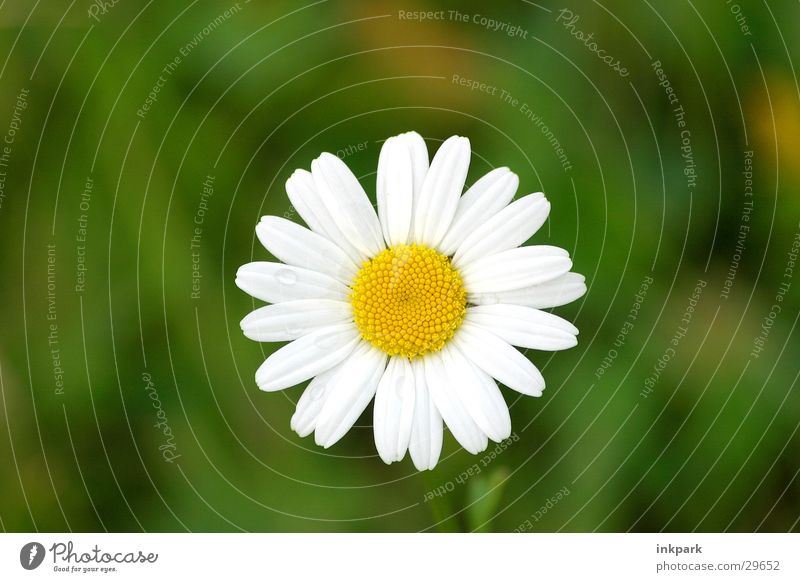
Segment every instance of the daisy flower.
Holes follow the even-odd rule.
[[[316,443],[326,449],[344,437],[374,397],[374,440],[381,459],[388,464],[403,459],[407,450],[418,470],[433,469],[440,457],[444,423],[464,449],[475,454],[511,435],[510,412],[496,381],[525,395],[540,396],[546,383],[535,365],[514,347],[553,351],[574,347],[578,330],[566,320],[543,310],[569,303],[585,293],[584,277],[570,271],[572,263],[566,250],[546,245],[522,246],[545,222],[551,206],[542,193],[533,193],[513,201],[519,178],[505,166],[487,173],[462,194],[470,160],[470,141],[457,135],[446,140],[430,162],[422,136],[411,131],[386,140],[379,155],[376,186],[377,212],[356,177],[338,157],[325,152],[311,163],[311,172],[297,169],[285,184],[292,205],[309,228],[277,216],[264,216],[255,231],[262,245],[281,262],[251,262],[237,270],[236,285],[255,298],[269,303],[246,316],[240,324],[246,337],[259,342],[291,342],[271,354],[255,373],[259,389],[272,393],[312,379],[298,401],[290,426],[302,437],[314,433]]]

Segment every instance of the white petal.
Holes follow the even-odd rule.
[[[341,363],[314,377],[303,393],[296,406],[296,410],[291,419],[290,426],[300,437],[305,437],[312,433],[316,426],[318,416],[330,392],[330,381],[343,364]]]
[[[553,351],[571,348],[577,344],[578,329],[567,321],[553,314],[520,305],[495,304],[471,307],[467,309],[465,320],[494,334],[512,345],[539,350]]]
[[[487,436],[481,430],[464,407],[457,392],[460,388],[456,378],[448,376],[448,371],[442,359],[441,353],[428,354],[424,359],[425,375],[431,396],[444,421],[463,448],[472,454],[476,454],[486,449],[488,442]]]
[[[374,396],[379,381],[385,369],[387,356],[367,343],[362,341],[345,362],[341,368],[330,381],[329,395],[319,414],[315,430],[315,441],[318,445],[328,448],[340,440],[353,425]]]
[[[409,453],[416,468],[420,471],[433,469],[439,461],[443,439],[443,421],[436,406],[432,401],[428,390],[425,376],[424,363],[420,360],[416,360],[411,364],[414,372],[415,394],[415,405],[414,416],[409,444]]]
[[[360,340],[358,331],[354,324],[349,323],[322,328],[287,344],[269,356],[256,372],[256,381],[260,389],[266,391],[277,391],[303,382],[331,368],[346,358],[353,350]]]
[[[450,228],[439,246],[439,251],[446,255],[453,255],[464,240],[487,219],[493,216],[510,202],[515,195],[519,182],[518,176],[507,168],[502,167],[491,171],[474,183],[459,200],[458,206]]]
[[[522,305],[540,309],[544,309],[561,306],[571,302],[582,296],[586,291],[585,277],[579,273],[569,272],[556,278],[541,284],[508,291],[489,293],[468,294],[469,303],[484,305],[499,303]]]
[[[470,160],[470,144],[467,138],[453,136],[444,142],[435,155],[428,171],[414,211],[414,236],[415,242],[433,247],[437,246],[444,236],[452,223],[465,182]]]
[[[280,263],[262,262],[253,262],[241,266],[237,272],[236,285],[245,292],[258,299],[271,303],[304,299],[331,299],[345,301],[349,293],[349,289],[341,282],[327,275],[313,271]]]
[[[319,328],[352,320],[352,307],[348,302],[323,299],[289,301],[261,307],[250,313],[242,320],[240,324],[245,336],[255,341],[265,342],[290,341],[307,334]]]
[[[408,242],[411,227],[413,196],[413,169],[411,153],[402,136],[396,136],[386,140],[380,152],[377,174],[376,185],[378,212],[385,241],[389,245],[404,244]]]
[[[303,219],[312,231],[327,236],[328,231],[325,226],[324,213],[318,212],[322,206],[321,201],[318,201],[318,197],[311,173],[305,170],[297,169],[286,182],[286,190],[293,207]]]
[[[511,421],[509,411],[500,391],[492,378],[468,361],[456,346],[451,343],[440,351],[451,390],[455,398],[459,399],[464,408],[482,431],[495,442],[499,442],[509,437],[511,430]]]
[[[542,193],[534,193],[513,202],[477,227],[463,242],[459,247],[453,258],[453,265],[457,268],[461,268],[467,265],[472,261],[481,257],[518,247],[526,241],[542,226],[550,211],[550,204]]]
[[[349,256],[338,246],[327,238],[291,221],[275,216],[264,216],[256,228],[256,233],[263,246],[278,259],[287,264],[327,274],[346,283],[352,281],[358,268]]]
[[[357,265],[369,256],[362,253],[351,244],[339,229],[330,213],[325,206],[316,187],[312,174],[305,170],[297,169],[287,181],[286,190],[293,207],[308,225],[311,230],[329,239],[346,252]]]
[[[559,276],[568,271],[573,266],[566,250],[553,246],[539,245],[515,248],[477,259],[461,270],[462,279],[469,293],[490,293],[511,290],[546,282]]]
[[[385,248],[379,221],[374,209],[365,192],[355,176],[339,158],[329,153],[324,153],[312,162],[312,176],[323,203],[341,232],[351,244],[367,257],[373,257]]]
[[[414,198],[415,203],[420,194],[429,168],[429,158],[426,144],[423,138],[416,132],[411,131],[400,135],[405,140],[405,144],[411,154],[413,174]]]
[[[531,396],[540,396],[544,387],[544,380],[538,369],[522,354],[505,341],[494,334],[464,321],[452,340],[463,354],[472,362],[492,377],[512,389]]]
[[[391,357],[378,386],[374,404],[374,436],[377,450],[382,460],[388,464],[402,459],[408,448],[415,407],[415,397],[414,376],[410,361],[401,357]]]

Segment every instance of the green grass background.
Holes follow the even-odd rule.
[[[739,1],[739,23],[731,3],[721,1],[552,3],[384,1],[242,2],[207,35],[201,31],[234,3],[120,1],[92,20],[90,2],[0,3],[0,135],[9,127],[20,90],[30,91],[10,155],[0,216],[0,460],[0,524],[4,530],[301,531],[529,530],[534,531],[797,531],[799,514],[798,279],[786,279],[787,255],[800,228],[800,96],[796,69],[800,21],[797,1]],[[441,463],[431,474],[417,474],[409,460],[387,467],[375,455],[369,408],[354,430],[327,452],[288,430],[300,387],[268,395],[256,389],[253,372],[275,346],[244,339],[237,323],[256,304],[232,284],[239,264],[268,257],[253,236],[260,215],[292,213],[282,185],[296,167],[307,168],[320,151],[341,151],[372,197],[380,140],[411,128],[422,133],[431,150],[452,133],[469,136],[474,150],[469,182],[496,166],[508,166],[520,175],[520,194],[543,190],[553,203],[551,219],[531,241],[567,247],[590,288],[584,299],[556,310],[582,330],[578,347],[563,353],[529,352],[549,382],[542,399],[524,398],[504,389],[517,439],[483,467],[446,433]],[[675,115],[651,64],[660,61],[685,113],[698,181],[688,189]],[[675,333],[698,279],[707,282],[685,337],[647,399],[640,392]],[[721,297],[743,219],[745,150],[753,152],[753,208],[742,256],[728,298]],[[56,393],[48,318],[47,244],[55,244],[55,302],[64,391]],[[200,242],[201,298],[192,300],[191,239],[204,179],[215,176]],[[556,20],[562,7],[580,15],[574,29],[593,34],[598,46],[626,64],[629,76],[619,76]],[[605,375],[595,376],[623,325],[645,276],[654,278],[634,325]],[[165,462],[143,373],[150,374],[174,439],[177,461]],[[165,67],[197,34],[203,37],[169,75],[144,119],[136,115]],[[76,293],[79,218],[87,214],[86,288]],[[565,171],[546,135],[519,110],[523,102],[542,118],[572,163]],[[784,282],[791,282],[759,357],[750,354]],[[517,105],[453,82],[454,75],[495,86],[519,100]],[[445,10],[445,19],[417,22],[401,18],[400,11]],[[521,28],[514,37],[472,21],[477,14]],[[87,176],[94,181],[89,209],[79,207]],[[482,470],[464,480],[460,476],[477,462]],[[448,16],[454,8],[469,17],[467,23]]]

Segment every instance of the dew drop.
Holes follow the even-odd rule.
[[[315,346],[322,350],[326,350],[330,349],[335,346],[336,340],[334,334],[329,333],[325,333],[325,334],[318,336],[314,341]]]
[[[297,282],[297,276],[293,270],[287,269],[282,269],[277,272],[276,277],[279,283],[283,285],[292,286]]]
[[[318,401],[324,395],[325,389],[324,384],[318,384],[310,388],[312,393],[310,394],[312,401]]]

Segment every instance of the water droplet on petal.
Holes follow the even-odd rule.
[[[284,331],[290,336],[294,337],[298,337],[302,335],[304,330],[302,326],[295,322],[284,325]]]
[[[311,392],[310,396],[313,401],[318,401],[324,394],[325,390],[325,386],[322,384],[318,384],[311,387]]]
[[[336,345],[336,339],[334,334],[329,333],[325,333],[325,334],[318,336],[314,341],[315,346],[322,350],[326,350],[331,349]]]
[[[277,272],[276,277],[279,283],[289,286],[294,285],[297,281],[297,276],[295,272],[289,269],[282,269]]]

